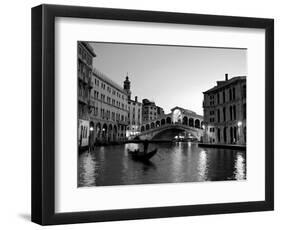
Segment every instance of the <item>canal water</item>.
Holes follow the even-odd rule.
[[[85,152],[79,155],[78,162],[78,187],[93,186],[127,185],[140,184],[168,183],[191,182],[215,181],[234,180],[246,180],[246,151],[227,149],[205,148],[198,147],[198,143],[184,142],[177,142],[175,143],[161,143],[149,145],[149,150],[158,149],[157,153],[148,163],[139,162],[132,159],[128,153],[128,149],[132,150],[144,147],[140,144],[127,144],[111,146],[96,147],[93,152]]]

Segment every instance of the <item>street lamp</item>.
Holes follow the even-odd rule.
[[[241,130],[242,122],[240,121],[237,122],[238,128],[238,143],[240,141],[241,135]]]
[[[89,131],[90,129],[89,142],[89,150],[90,152],[93,148],[94,143],[93,138],[93,133],[92,133],[94,130],[93,126],[90,126]]]

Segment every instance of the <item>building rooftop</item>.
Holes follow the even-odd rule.
[[[143,99],[142,101],[143,105],[151,105],[156,106],[154,101],[150,101],[149,99]]]
[[[108,84],[111,85],[111,86],[125,94],[127,94],[127,93],[123,88],[108,77],[104,74],[95,68],[93,68],[93,74],[97,77],[104,81]]]
[[[223,81],[217,81],[217,85],[208,90],[202,93],[205,93],[203,94],[214,92],[231,84],[237,81],[244,80],[246,80],[246,76],[237,76],[235,77],[230,78],[232,79],[227,79]]]
[[[96,57],[96,55],[92,46],[87,43],[89,42],[83,42],[82,40],[81,44],[85,45],[83,46],[87,48],[86,49],[90,52],[93,57]]]
[[[137,101],[130,99],[128,101],[129,105],[130,103],[134,103],[140,105],[141,107],[142,103],[139,101]]]
[[[193,113],[196,114],[194,111],[190,110],[177,106],[176,106],[172,108],[171,107],[171,111],[173,111],[177,109],[182,110],[183,110],[189,113]]]
[[[186,109],[178,106],[174,107],[171,109],[171,113],[172,112],[177,109],[182,110],[186,113],[191,114],[195,116],[203,117],[201,116],[203,115],[198,114],[195,112],[191,110]]]

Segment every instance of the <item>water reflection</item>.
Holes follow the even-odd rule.
[[[239,152],[238,153],[236,157],[235,166],[235,170],[234,175],[235,173],[235,179],[238,180],[242,180],[246,178],[246,174],[245,159],[243,156],[243,153]]]
[[[206,181],[207,179],[208,172],[207,169],[207,155],[205,150],[203,150],[199,153],[198,166],[198,177],[199,175],[198,181]]]
[[[84,153],[83,158],[80,159],[79,164],[79,178],[78,185],[81,186],[92,186],[96,184],[95,181],[96,176],[97,178],[97,174],[96,172],[98,169],[98,167],[94,154],[86,153]]]
[[[142,149],[142,146],[135,144],[131,144],[112,146],[101,147],[95,148],[93,153],[85,152],[79,156],[78,186],[94,186],[140,184],[163,183],[188,182],[211,181],[234,180],[246,180],[246,152],[227,149],[200,148],[196,143],[172,143],[150,144],[149,151],[158,148],[158,152],[150,161],[146,163],[135,161],[128,155],[128,149],[133,150],[138,148]]]

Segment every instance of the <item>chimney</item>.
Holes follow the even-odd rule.
[[[138,100],[138,97],[136,95],[135,97],[135,102],[139,101]]]
[[[226,72],[225,77],[225,81],[228,81],[228,74]]]

